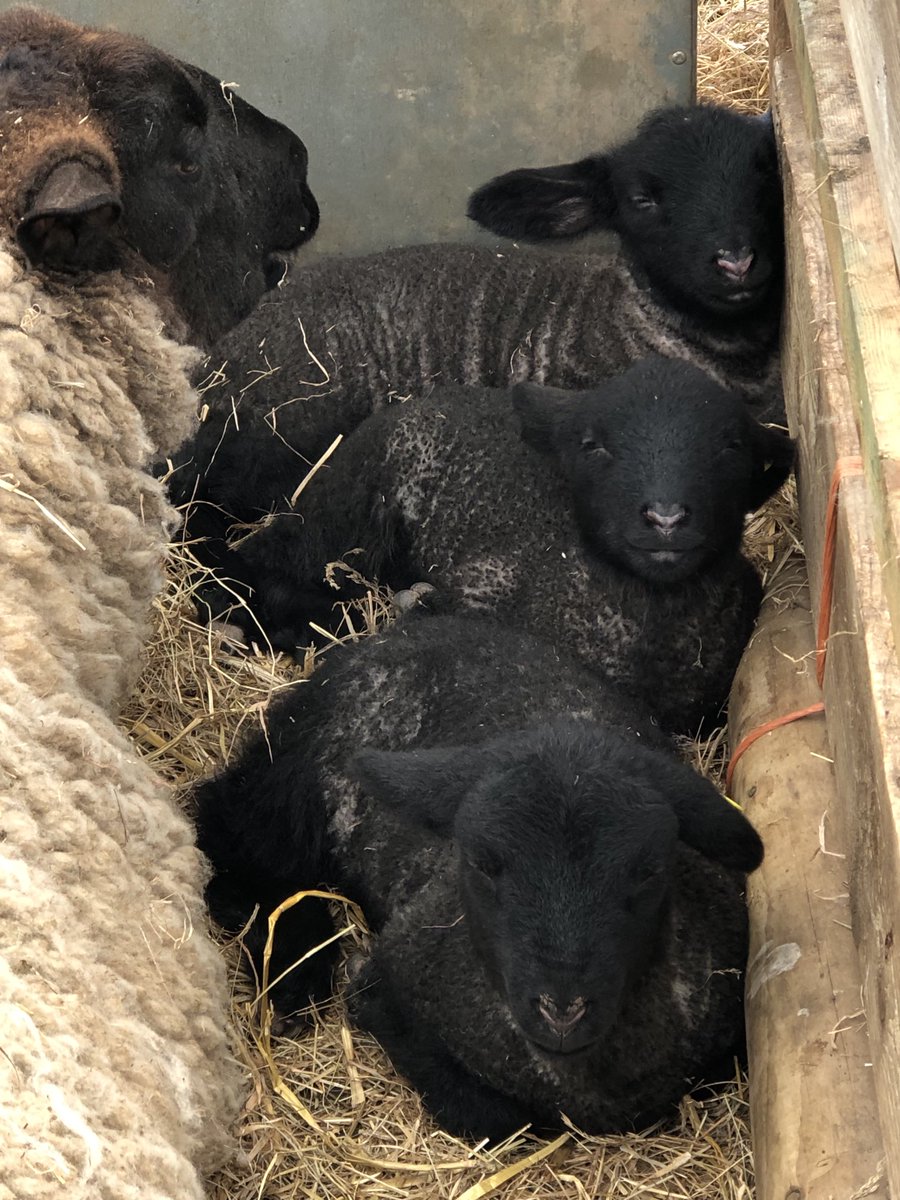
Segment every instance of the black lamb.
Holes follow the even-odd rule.
[[[783,482],[792,466],[793,447],[789,437],[760,425],[736,396],[690,365],[655,355],[591,391],[566,392],[523,383],[509,391],[451,388],[380,411],[362,424],[310,482],[291,514],[279,516],[240,544],[227,563],[228,574],[252,588],[251,610],[277,646],[288,649],[310,642],[308,619],[327,626],[336,593],[324,584],[325,567],[359,546],[368,552],[358,563],[365,575],[402,589],[419,580],[435,585],[440,609],[491,611],[516,626],[562,643],[587,664],[640,696],[667,728],[694,734],[702,720],[716,720],[762,601],[759,577],[739,551],[745,513],[761,506]]]
[[[173,484],[177,502],[198,499],[187,524],[190,535],[209,539],[197,552],[215,567],[229,519],[248,523],[284,503],[332,440],[396,398],[427,393],[438,383],[501,386],[527,380],[568,388],[588,387],[652,352],[692,361],[719,382],[741,390],[764,416],[782,412],[777,351],[783,268],[782,200],[771,121],[712,106],[660,110],[646,119],[631,142],[564,167],[514,172],[482,187],[472,198],[472,217],[498,232],[533,239],[570,238],[593,229],[615,230],[622,250],[553,254],[511,245],[501,253],[484,246],[433,245],[323,261],[297,270],[285,287],[266,296],[251,317],[212,349],[205,421],[181,455]]]
[[[348,987],[352,1021],[374,1034],[441,1124],[455,1134],[498,1139],[530,1121],[540,1128],[559,1126],[562,1112],[589,1133],[643,1126],[665,1114],[694,1082],[719,1078],[743,1043],[742,978],[748,946],[742,875],[762,860],[762,844],[749,822],[706,781],[676,759],[654,726],[609,686],[545,644],[478,618],[411,616],[389,631],[338,654],[312,680],[287,692],[270,710],[267,737],[257,736],[231,768],[199,789],[198,837],[216,872],[208,893],[214,916],[237,929],[261,906],[248,938],[258,967],[266,915],[286,897],[315,885],[333,885],[361,903],[375,935],[371,955]],[[273,979],[332,931],[322,902],[306,898],[278,920],[270,975]],[[287,1015],[329,991],[332,948],[320,951],[273,987],[275,1010]]]

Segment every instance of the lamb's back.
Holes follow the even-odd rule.
[[[500,387],[526,379],[566,388],[586,387],[619,372],[636,359],[655,352],[692,361],[721,382],[730,383],[761,399],[777,387],[777,346],[767,323],[725,332],[706,330],[661,304],[634,279],[623,257],[614,251],[554,254],[513,246],[500,251],[480,246],[437,245],[395,249],[359,258],[328,258],[298,271],[284,288],[270,293],[250,317],[217,344],[208,364],[214,370],[204,397],[211,410],[199,432],[193,454],[203,469],[215,458],[209,473],[216,500],[241,513],[241,487],[230,483],[231,475],[246,478],[248,457],[266,456],[266,478],[255,472],[249,490],[257,507],[282,503],[304,475],[303,458],[314,461],[338,434],[347,434],[373,411],[399,398],[426,394],[438,385],[459,384]]]

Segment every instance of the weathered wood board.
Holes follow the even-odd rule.
[[[752,926],[746,998],[752,1123],[759,1200],[821,1200],[858,1195],[868,1183],[871,1196],[886,1197],[885,1183],[879,1176],[883,1150],[879,1134],[874,1076],[862,1000],[860,973],[850,922],[845,856],[833,824],[838,798],[824,720],[820,714],[770,732],[749,748],[736,765],[731,791],[763,836],[767,857],[747,883]],[[814,638],[804,566],[799,559],[793,568],[779,573],[775,595],[768,599],[737,676],[730,704],[729,725],[732,746],[770,718],[814,704],[821,696],[815,679]]]
[[[836,461],[861,454],[865,473],[844,478],[840,491],[833,611],[824,692],[838,800],[828,826],[844,841],[854,937],[858,950],[874,1080],[888,1175],[893,1195],[900,1195],[900,971],[893,943],[900,930],[900,678],[896,648],[898,560],[886,549],[900,501],[894,447],[900,434],[894,390],[900,387],[900,312],[892,298],[893,262],[884,264],[886,238],[863,121],[836,0],[772,0],[773,101],[785,180],[789,282],[784,335],[784,378],[790,425],[798,441],[799,497],[815,611],[819,603],[827,491]],[[850,213],[850,193],[864,181],[873,191]],[[873,274],[876,258],[881,264],[880,284]],[[857,238],[856,259],[847,258]]]
[[[873,159],[894,251],[895,262],[900,262],[900,122],[900,7],[895,0],[840,0],[840,6],[872,151]]]
[[[813,150],[813,166],[834,293],[853,412],[873,504],[872,516],[895,641],[900,645],[900,422],[896,395],[900,378],[900,290],[867,127],[842,22],[839,0],[775,0],[775,7],[784,2],[776,29],[787,34],[800,90],[808,140]]]

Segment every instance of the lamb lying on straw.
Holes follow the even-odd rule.
[[[0,833],[0,1200],[60,1197],[100,1200],[193,1200],[204,1195],[199,1176],[225,1158],[228,1126],[236,1114],[240,1082],[226,1042],[226,999],[222,961],[204,932],[203,867],[187,823],[174,806],[168,788],[134,752],[111,718],[134,683],[173,516],[159,485],[143,471],[155,448],[173,447],[185,436],[195,404],[184,377],[195,353],[162,337],[158,308],[136,285],[114,271],[74,288],[43,286],[0,249],[0,773],[5,793]]]

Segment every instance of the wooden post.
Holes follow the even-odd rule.
[[[836,0],[772,0],[773,105],[784,179],[789,280],[783,343],[785,398],[791,429],[798,441],[798,492],[814,610],[820,606],[826,499],[836,462],[860,455],[864,474],[844,478],[839,494],[829,655],[824,684],[829,740],[838,789],[835,822],[844,835],[853,931],[858,953],[887,1173],[894,1195],[900,1197],[900,958],[894,944],[900,932],[900,668],[897,657],[895,588],[900,560],[886,549],[891,510],[900,510],[900,494],[890,480],[897,464],[890,440],[880,439],[885,423],[900,431],[895,396],[900,378],[900,320],[892,303],[880,303],[896,284],[891,268],[883,271],[886,228],[878,224],[866,131]]]
[[[806,718],[762,736],[738,761],[731,791],[758,829],[767,847],[764,864],[748,881],[752,942],[746,983],[751,1116],[759,1200],[850,1200],[851,1196],[887,1196],[872,1065],[862,1001],[858,961],[850,924],[846,858],[835,825],[839,806],[823,715]],[[758,725],[821,699],[815,680],[814,641],[804,569],[800,563],[795,571],[778,575],[777,598],[766,601],[758,628],[739,669],[731,699],[729,729],[732,747]]]
[[[897,388],[900,377],[900,287],[866,121],[848,47],[838,0],[773,0],[784,11],[775,28],[790,40],[791,68],[797,83],[805,126],[805,147],[811,152],[818,203],[821,210],[823,243],[827,253],[842,348],[841,367],[848,377],[851,413],[857,425],[886,599],[895,642],[900,644],[900,422],[897,418]]]

